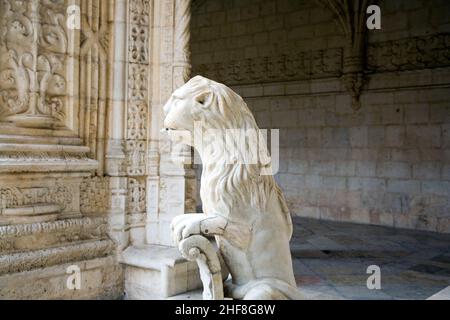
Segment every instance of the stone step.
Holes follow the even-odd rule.
[[[125,266],[125,299],[139,300],[156,299],[164,299],[188,292],[202,287],[202,285],[196,262],[186,261],[180,254],[178,248],[158,245],[141,245],[139,246],[131,246],[122,253],[119,260]]]
[[[175,295],[167,298],[167,300],[203,300],[202,295],[202,289],[196,289],[198,290],[194,290],[187,292]]]

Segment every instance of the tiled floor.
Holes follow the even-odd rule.
[[[300,218],[294,218],[295,225],[291,248],[295,273],[298,287],[307,299],[426,299],[450,285],[450,235],[437,234],[426,232],[393,229],[384,227],[322,221]],[[381,270],[381,290],[368,290],[366,283],[369,276],[366,272],[369,265],[378,265]]]

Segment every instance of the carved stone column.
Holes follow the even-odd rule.
[[[129,0],[132,25],[136,25],[135,31],[131,30],[131,41],[128,47],[131,54],[130,67],[136,68],[129,76],[127,124],[127,143],[140,143],[128,149],[134,153],[127,155],[128,170],[127,223],[130,229],[131,245],[122,252],[120,260],[124,265],[126,298],[137,299],[162,299],[200,287],[201,283],[195,262],[187,261],[181,257],[171,238],[170,223],[173,217],[186,212],[187,172],[186,168],[175,165],[171,160],[170,145],[160,133],[164,116],[162,108],[175,88],[183,83],[188,76],[190,70],[188,44],[189,39],[190,1],[172,0]],[[133,35],[138,35],[139,42],[147,38],[141,27],[149,25],[148,44],[145,51],[142,43],[136,42]],[[146,222],[144,245],[137,245],[141,239],[142,221]],[[141,145],[141,133],[144,127],[147,134],[145,144]],[[130,109],[136,102],[141,102],[136,108]],[[135,13],[132,8],[134,4],[138,6]],[[149,12],[147,21],[144,12]],[[148,121],[141,122],[146,116]],[[146,215],[140,215],[144,211]]]
[[[190,77],[191,69],[192,67],[190,61],[190,47],[189,49],[190,38],[191,5],[191,0],[177,0],[175,3],[175,18],[174,59],[174,87],[177,88],[183,85]]]
[[[105,160],[106,173],[109,177],[109,182],[111,207],[109,213],[111,229],[111,234],[118,244],[119,249],[124,249],[129,243],[129,229],[126,222],[127,188],[127,179],[125,169],[125,120],[126,115],[127,59],[128,52],[126,44],[117,39],[127,39],[127,27],[128,23],[127,4],[128,0],[115,0],[113,34],[111,67],[114,72],[112,75],[113,79],[111,86],[111,96],[109,102],[109,109],[107,120],[107,146]]]
[[[148,166],[149,174],[147,182],[148,194],[147,201],[148,205],[147,242],[153,244],[160,244],[174,246],[170,237],[169,223],[173,217],[195,209],[195,176],[191,165],[180,167],[173,163],[171,159],[171,149],[170,142],[164,139],[160,132],[162,128],[163,114],[162,107],[175,89],[183,84],[189,78],[191,69],[189,45],[190,35],[191,0],[166,0],[154,2],[155,20],[153,26],[152,82],[151,115],[151,134],[148,157],[149,161]],[[183,150],[187,157],[191,157],[190,147]]]
[[[149,40],[152,6],[154,2],[147,0],[129,0],[128,5],[129,18],[127,44],[128,51],[127,55],[128,69],[127,80],[126,123],[125,146],[125,170],[128,177],[128,188],[126,212],[126,222],[130,230],[130,241],[135,244],[141,244],[145,243],[146,199],[146,193],[148,141],[149,105],[150,95],[149,91],[150,81],[149,77],[150,71],[149,58],[150,46]]]

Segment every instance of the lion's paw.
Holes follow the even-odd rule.
[[[201,234],[201,222],[207,217],[203,214],[186,214],[175,217],[172,221],[171,226],[172,234],[174,241],[178,244],[182,240],[192,235]]]

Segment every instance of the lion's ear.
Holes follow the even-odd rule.
[[[211,98],[212,94],[211,92],[204,92],[202,93],[201,93],[195,97],[195,101],[202,105],[209,105],[209,103],[208,103]]]

